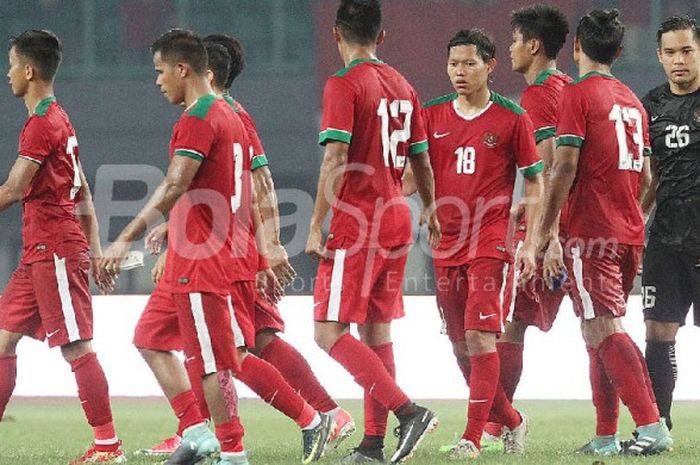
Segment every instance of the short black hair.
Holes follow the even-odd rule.
[[[16,53],[22,57],[28,60],[36,67],[41,78],[46,81],[52,81],[62,61],[62,56],[63,46],[61,40],[52,32],[48,30],[27,30],[19,35],[10,39],[10,49],[14,48]]]
[[[152,53],[160,52],[162,59],[170,64],[175,64],[181,62],[189,64],[195,73],[203,75],[207,72],[207,54],[206,49],[201,39],[191,31],[182,29],[173,29],[161,35],[151,46]]]
[[[360,45],[367,45],[375,42],[381,30],[382,22],[382,17],[381,4],[379,0],[342,0],[337,11],[335,25],[341,32],[346,41]]]
[[[672,16],[663,21],[657,31],[657,43],[660,48],[662,35],[668,32],[674,31],[689,30],[693,32],[694,39],[700,44],[700,33],[695,19],[686,15],[684,16]]]
[[[615,9],[610,9],[606,10],[594,10],[582,18],[579,22],[576,33],[576,36],[580,43],[583,50],[590,58],[599,63],[610,65],[612,64],[622,44],[625,29],[623,24],[619,21],[619,10]]]
[[[569,30],[568,22],[562,11],[555,7],[548,5],[538,4],[523,8],[513,12],[511,16],[511,25],[513,29],[520,31],[526,41],[532,39],[540,40],[543,44],[546,56],[550,59],[555,59],[565,43]]]
[[[491,36],[482,29],[478,28],[472,28],[457,32],[454,37],[450,40],[447,50],[448,50],[448,56],[450,51],[453,47],[472,45],[476,47],[477,52],[481,57],[484,62],[494,59],[496,54],[496,48]]]
[[[205,42],[208,59],[208,69],[212,71],[214,79],[214,83],[217,88],[225,88],[224,86],[228,79],[230,66],[230,57],[228,52],[224,46],[213,42]]]
[[[224,85],[224,89],[229,89],[234,81],[241,73],[244,69],[246,64],[244,51],[242,45],[238,39],[232,36],[224,34],[213,34],[205,37],[204,40],[205,44],[210,43],[215,43],[223,46],[226,48],[230,58],[229,73]]]

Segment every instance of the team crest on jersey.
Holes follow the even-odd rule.
[[[485,146],[492,149],[496,147],[498,143],[499,139],[497,135],[493,133],[487,132],[486,132],[483,137],[483,142]]]

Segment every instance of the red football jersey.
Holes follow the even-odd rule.
[[[492,91],[488,106],[476,115],[464,116],[457,107],[458,94],[454,93],[426,103],[423,113],[429,137],[430,155],[434,173],[438,216],[442,229],[442,239],[439,249],[433,252],[435,266],[458,266],[480,257],[491,257],[509,260],[506,238],[517,167],[527,177],[542,172],[543,164],[536,151],[532,122],[523,109],[513,102]]]
[[[81,187],[78,164],[79,156],[78,143],[74,129],[66,113],[56,102],[55,97],[49,97],[40,102],[34,112],[26,122],[20,135],[18,153],[20,158],[32,161],[40,166],[23,197],[23,239],[24,245],[22,261],[28,263],[45,260],[53,260],[54,253],[62,257],[88,249],[88,243],[75,214],[75,206],[80,200],[79,192]]]
[[[407,157],[427,150],[427,140],[420,112],[420,103],[415,91],[402,75],[391,67],[376,59],[359,59],[327,80],[323,98],[323,111],[319,143],[325,146],[326,142],[337,141],[349,144],[348,161],[338,196],[333,205],[333,215],[326,245],[329,249],[347,249],[354,246],[392,248],[412,242],[410,210],[402,194],[402,178]]]
[[[571,146],[581,148],[577,174],[569,196],[568,232],[570,236],[585,239],[617,240],[621,244],[644,245],[644,223],[639,201],[640,185],[645,151],[649,151],[648,118],[641,103],[632,91],[613,76],[592,72],[565,86],[561,98],[557,127],[557,146]]]
[[[187,156],[202,162],[187,192],[178,201],[172,211],[170,218],[168,254],[164,276],[165,288],[172,293],[210,292],[225,295],[229,295],[232,278],[232,204],[236,203],[234,174],[236,161],[248,156],[247,149],[249,145],[243,124],[225,101],[213,95],[202,96],[186,110],[175,125],[170,145],[170,157]]]

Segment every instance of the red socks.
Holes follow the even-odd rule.
[[[619,396],[628,408],[637,426],[648,425],[659,421],[659,414],[657,406],[652,402],[644,373],[644,367],[640,362],[635,345],[626,333],[616,333],[604,339],[598,348],[598,353],[609,379],[616,389]]]
[[[17,371],[16,367],[17,361],[16,355],[4,355],[0,355],[0,421],[2,421],[4,412],[15,387]]]
[[[207,419],[211,417],[206,401],[202,381],[202,374],[201,363],[193,362],[189,362],[185,361],[185,366],[192,390],[195,396],[199,411],[203,418]],[[182,431],[180,429],[177,435],[181,435]]]
[[[349,334],[345,334],[337,340],[330,351],[330,355],[350,373],[358,384],[371,394],[374,399],[387,409],[395,412],[402,406],[411,403],[406,395],[397,385],[375,352],[367,346]]]
[[[592,347],[587,347],[590,362],[589,367],[589,374],[592,391],[593,403],[596,409],[596,435],[601,436],[610,436],[617,433],[619,412],[619,398],[605,371],[603,364],[598,355],[598,351]]]
[[[116,432],[113,427],[108,385],[105,375],[94,351],[79,358],[70,363],[73,372],[78,386],[78,394],[88,422],[93,428],[96,439],[96,444],[100,445],[111,444],[117,442]]]
[[[364,395],[364,410],[365,436],[373,436],[384,437],[386,432],[388,417],[388,410],[379,403],[373,399],[369,392],[365,390]],[[395,379],[396,373],[392,342],[377,346],[371,346],[370,349],[377,355],[392,378]]]
[[[289,385],[296,391],[316,410],[322,412],[328,412],[338,407],[337,403],[332,399],[317,379],[305,358],[291,345],[278,336],[260,352],[260,358],[272,364],[281,374]]]
[[[470,394],[468,410],[468,417],[467,426],[462,438],[472,441],[479,449],[481,446],[481,437],[489,416],[498,385],[500,366],[498,352],[492,352],[473,356],[470,356],[471,374],[469,383],[470,389]]]
[[[197,399],[193,391],[189,390],[179,394],[172,399],[170,401],[171,406],[179,422],[177,432],[178,436],[182,436],[183,431],[191,426],[204,422],[206,418],[200,412]]]
[[[243,452],[244,448],[243,442],[244,430],[237,416],[226,423],[215,425],[215,434],[221,445],[221,453],[238,453]]]
[[[523,368],[523,344],[519,344],[504,342],[497,343],[497,350],[499,354],[500,364],[500,383],[503,388],[505,395],[509,402],[512,402],[515,392],[520,380]]]
[[[285,380],[277,369],[266,361],[249,354],[243,360],[238,378],[266,402],[292,419],[302,428],[307,427],[315,419],[316,411],[298,395]]]

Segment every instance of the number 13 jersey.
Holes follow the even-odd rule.
[[[340,142],[349,144],[347,164],[342,175],[341,186],[333,205],[333,216],[326,245],[329,249],[368,248],[392,248],[411,243],[412,237],[410,211],[402,193],[402,177],[408,157],[427,151],[427,140],[420,113],[420,104],[416,92],[403,76],[391,67],[376,59],[358,59],[328,79],[323,95],[323,110],[319,143]],[[333,172],[332,179],[339,174]]]
[[[423,114],[429,137],[429,150],[434,173],[438,216],[442,230],[442,239],[439,249],[433,252],[436,266],[457,266],[465,264],[476,258],[490,257],[509,260],[507,234],[517,168],[528,178],[542,172],[543,164],[536,150],[533,124],[523,109],[513,102],[492,91],[487,107],[477,114],[466,116],[457,107],[457,93],[449,94],[426,103]]]

